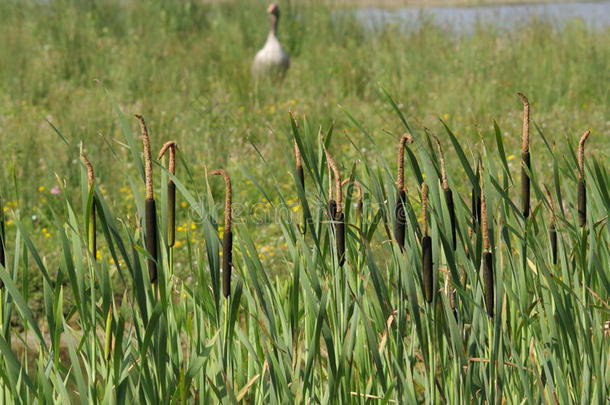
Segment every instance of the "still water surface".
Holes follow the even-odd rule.
[[[514,29],[534,19],[552,24],[558,28],[576,19],[593,29],[606,29],[610,27],[610,0],[594,2],[574,2],[519,5],[497,5],[465,7],[407,8],[388,10],[373,8],[363,8],[355,11],[357,19],[372,29],[378,29],[389,23],[398,25],[405,30],[409,31],[418,29],[424,22],[432,20],[437,25],[449,30],[464,34],[472,33],[478,24],[491,25],[504,30]]]

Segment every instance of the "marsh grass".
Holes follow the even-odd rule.
[[[404,181],[418,184],[422,178],[421,216],[407,205],[404,252],[389,240],[386,225],[392,222],[395,188],[394,167],[380,156],[372,161],[362,153],[358,181],[365,193],[362,197],[362,218],[358,226],[347,220],[343,268],[338,267],[340,259],[335,230],[326,224],[328,189],[333,189],[336,212],[350,217],[351,195],[344,201],[339,167],[326,151],[336,133],[311,127],[305,118],[284,135],[284,160],[294,159],[293,144],[301,150],[303,171],[312,179],[307,191],[296,187],[310,225],[306,236],[297,230],[303,216],[280,216],[275,224],[286,243],[281,274],[270,271],[257,250],[257,224],[247,220],[225,224],[223,238],[218,233],[216,193],[207,183],[186,187],[192,168],[189,158],[183,159],[184,176],[176,176],[160,165],[153,166],[174,182],[179,196],[199,219],[204,239],[182,246],[190,262],[189,279],[178,278],[172,267],[164,233],[159,231],[158,274],[155,291],[143,269],[150,256],[139,224],[146,216],[144,205],[148,194],[138,194],[137,220],[129,220],[99,191],[100,181],[90,186],[83,166],[82,198],[95,194],[101,249],[109,253],[96,261],[88,252],[87,226],[73,215],[73,200],[66,194],[63,199],[70,216],[55,216],[57,248],[62,259],[56,271],[49,269],[16,209],[8,214],[19,226],[8,234],[8,266],[0,268],[2,282],[1,392],[4,403],[67,402],[259,403],[360,402],[376,399],[414,403],[475,400],[488,402],[522,400],[572,402],[579,397],[590,403],[601,403],[609,396],[604,379],[609,364],[603,327],[607,319],[607,303],[602,299],[610,281],[604,269],[610,260],[608,222],[607,168],[591,156],[584,165],[590,191],[587,210],[592,232],[579,233],[576,193],[560,184],[559,176],[552,178],[555,199],[562,208],[556,211],[558,259],[554,265],[546,232],[550,223],[544,193],[533,175],[533,208],[527,223],[517,203],[519,189],[500,146],[479,148],[485,171],[480,171],[482,204],[480,227],[472,241],[464,227],[457,227],[458,248],[453,247],[451,221],[434,147],[421,147],[427,136],[397,111],[397,120],[418,139],[409,150]],[[36,319],[30,308],[28,277],[17,276],[31,262],[43,276],[43,318]],[[453,147],[444,154],[456,156],[468,179],[476,181],[475,169],[450,127],[441,125],[444,134],[438,137]],[[131,125],[122,126],[123,144],[136,148],[116,165],[141,165],[140,147]],[[578,159],[560,160],[551,148],[536,151],[548,157],[559,173],[576,173]],[[279,180],[270,190],[254,183],[264,195],[274,195],[283,205],[295,187],[286,191]],[[465,192],[457,188],[455,209],[457,218],[471,215]],[[135,193],[140,189],[146,170],[126,171]],[[16,349],[24,336],[40,353]],[[224,244],[220,260],[221,241],[234,232],[232,255]],[[519,257],[517,247],[527,238],[527,258]],[[159,210],[159,223],[167,223],[167,210]],[[445,295],[436,291],[443,276]],[[296,166],[292,166],[296,186],[300,182]],[[117,121],[128,122],[117,108]],[[167,195],[161,192],[161,206],[166,206]],[[383,148],[371,139],[371,148]]]
[[[405,38],[390,30],[371,39],[348,20],[331,25],[327,15],[303,6],[286,13],[286,44],[299,59],[280,90],[252,89],[243,68],[243,54],[258,46],[252,6],[151,3],[150,7],[108,1],[92,5],[62,1],[37,8],[2,2],[0,18],[33,21],[17,37],[15,25],[0,24],[11,57],[0,68],[4,85],[28,99],[28,107],[6,116],[2,131],[37,135],[36,142],[50,146],[43,153],[58,158],[36,163],[43,152],[32,146],[27,160],[21,151],[32,145],[24,135],[3,175],[3,197],[21,204],[7,204],[6,261],[0,268],[0,403],[265,403],[521,403],[605,403],[608,398],[609,355],[603,326],[608,320],[610,244],[610,179],[600,136],[594,137],[582,169],[587,182],[587,227],[580,229],[576,184],[579,170],[572,125],[603,130],[605,90],[593,85],[608,55],[606,32],[595,34],[575,25],[552,37],[547,28],[533,26],[505,37],[488,33],[454,41],[432,26]],[[158,242],[156,291],[146,270],[151,256],[147,248],[145,174],[137,128],[128,113],[145,110],[159,142],[169,134],[192,153],[180,155],[178,175],[152,161],[152,169],[176,185],[178,224],[188,217],[198,226],[183,232],[171,255],[166,233],[153,230]],[[303,215],[280,215],[264,227],[247,214],[234,218],[230,295],[226,293],[225,248],[218,230],[224,190],[203,176],[203,165],[230,169],[238,201],[264,200],[271,208],[287,207],[296,194]],[[351,220],[351,195],[335,200],[345,219],[344,267],[339,270],[336,239],[328,217],[329,190],[341,176],[329,177],[326,152],[331,144],[345,178],[356,179],[354,160],[359,160],[357,178],[363,189],[361,223]],[[530,212],[526,222],[520,205],[519,116],[513,88],[525,89],[536,107],[532,146]],[[415,142],[405,149],[405,226],[404,251],[392,242],[396,197],[395,137],[384,132],[412,134]],[[433,128],[443,145],[456,218],[468,218],[478,210],[477,195],[486,203],[471,226],[456,226],[457,248],[454,244],[450,216],[437,154],[423,128]],[[26,190],[36,173],[56,172],[67,181],[54,201]],[[90,186],[85,167],[73,169],[81,136],[96,167],[96,181]],[[431,249],[432,304],[428,304],[422,267],[424,236]],[[87,229],[92,200],[96,207],[99,256],[91,254]],[[425,181],[428,189],[427,230],[420,227],[422,218],[417,189]],[[275,265],[261,253],[271,237],[283,244]],[[286,112],[289,97],[298,99],[300,114],[267,114],[271,105]],[[56,126],[41,134],[37,114],[46,108]],[[296,142],[308,188],[302,186],[293,153]],[[119,172],[130,193],[128,200],[116,191],[115,175]],[[42,216],[51,236],[42,240],[33,214]],[[98,73],[110,90],[105,95],[88,80]],[[493,284],[481,271],[493,251]],[[555,214],[551,218],[542,185],[548,183]],[[556,261],[547,231],[553,222],[556,235]],[[168,224],[167,210],[161,208],[154,223]],[[393,84],[392,91],[380,90],[370,79]],[[471,85],[471,103],[464,103],[464,80]],[[519,71],[532,67],[529,82],[521,82]],[[504,79],[500,82],[481,80],[489,71]],[[168,207],[168,193],[158,192],[160,207]],[[570,142],[553,144],[557,133],[565,133]],[[437,293],[443,271],[448,294]],[[35,40],[50,33],[47,50]],[[24,44],[30,44],[31,58],[24,64]],[[3,101],[4,109],[15,110],[14,101]],[[440,124],[435,115],[450,114]],[[328,108],[340,101],[344,110]],[[297,227],[305,219],[307,234]],[[42,207],[27,201],[36,196]],[[475,204],[467,204],[471,189]],[[328,39],[324,48],[315,40]]]

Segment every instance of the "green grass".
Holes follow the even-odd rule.
[[[264,9],[246,2],[213,6],[179,2],[54,2],[49,5],[0,3],[0,48],[8,50],[0,66],[0,134],[4,142],[2,193],[5,201],[7,264],[0,272],[3,283],[0,302],[0,403],[388,403],[602,403],[609,398],[610,364],[603,324],[609,320],[610,262],[608,143],[608,63],[610,59],[610,31],[594,32],[574,22],[558,33],[543,24],[531,24],[516,32],[503,34],[482,26],[472,37],[454,38],[431,25],[406,36],[393,27],[371,36],[346,15],[332,22],[327,8],[283,4],[282,37],[294,64],[281,86],[251,82],[248,63],[265,38]],[[150,129],[154,152],[168,139],[178,141],[177,194],[179,227],[174,251],[165,248],[167,170],[154,166],[160,242],[158,292],[148,281],[143,233],[144,189],[139,131],[133,113],[143,113]],[[352,176],[364,186],[364,207],[361,221],[356,220],[351,192],[346,199],[346,265],[337,266],[334,238],[325,212],[329,179],[322,144],[331,151],[346,178]],[[495,318],[487,318],[480,269],[481,234],[468,235],[474,160],[481,156],[495,269]],[[232,176],[235,213],[232,292],[229,300],[222,298],[220,262],[223,187],[221,181],[206,179],[206,171],[225,167]],[[441,290],[429,306],[422,295],[419,186],[424,178],[428,185],[435,286],[440,290],[449,274],[456,292],[456,313]],[[405,253],[389,240],[395,203],[395,151],[399,135],[408,129],[416,139],[406,157],[406,183],[409,197]],[[532,215],[525,221],[519,209],[520,105],[515,93],[523,90],[532,103]],[[459,224],[457,250],[451,250],[449,216],[439,181],[437,152],[424,127],[437,135],[444,146]],[[586,152],[587,225],[578,228],[575,147],[585,128],[593,130]],[[550,188],[557,216],[559,262],[553,266],[549,246],[549,207],[542,185]],[[87,227],[93,199],[96,205],[99,259],[88,253]],[[91,195],[78,154],[81,141],[96,170],[96,190]],[[303,152],[306,192],[297,186],[292,149],[295,140]],[[306,235],[299,233],[303,210],[311,222]],[[289,120],[288,109],[296,111],[297,121]],[[60,194],[48,193],[57,184]]]

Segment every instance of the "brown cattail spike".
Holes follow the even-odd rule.
[[[428,189],[426,184],[424,181],[421,187],[421,201],[422,207],[423,227],[422,248],[422,275],[424,294],[425,299],[429,303],[433,302],[434,294],[434,289],[433,282],[434,278],[433,273],[433,263],[432,240],[428,233],[428,221],[427,217],[428,213]]]
[[[424,181],[421,186],[421,194],[422,216],[422,232],[424,236],[428,236],[428,186]]]
[[[529,135],[530,113],[530,105],[528,100],[526,96],[522,93],[517,93],[523,105],[523,113],[522,136],[522,153],[526,153],[529,152]]]
[[[488,220],[487,201],[485,196],[483,192],[483,173],[481,173],[481,230],[482,234],[483,246],[484,251],[490,251],[490,242],[489,235]]]
[[[410,134],[405,133],[401,137],[397,151],[397,180],[396,184],[398,189],[396,201],[395,212],[394,237],[400,249],[404,251],[404,246],[406,227],[406,216],[405,205],[408,199],[404,180],[404,151],[407,143],[412,143],[413,139]]]
[[[87,172],[87,177],[89,187],[93,186],[95,180],[93,167],[90,161],[85,153],[81,153],[81,155],[80,155],[84,165],[85,165]]]
[[[302,167],[302,160],[301,153],[298,146],[297,142],[295,140],[294,145],[295,163],[296,167]]]
[[[578,182],[577,191],[578,209],[579,223],[580,227],[584,227],[586,224],[587,198],[586,193],[586,187],[584,177],[585,172],[584,157],[584,149],[585,143],[591,133],[588,129],[582,136],[579,141],[577,157],[578,161]]]
[[[330,199],[329,204],[329,213],[333,221],[333,225],[335,233],[336,242],[337,258],[339,266],[343,266],[345,259],[345,218],[342,207],[343,192],[342,191],[342,183],[339,169],[336,163],[328,151],[324,149],[328,165],[333,173],[334,177],[335,191],[335,200]]]
[[[169,156],[168,169],[171,174],[175,174],[176,170],[175,168],[176,164],[176,159],[175,154],[178,147],[176,141],[167,141],[162,147],[158,154],[157,160],[160,160],[168,150],[169,152]]]
[[[173,247],[175,244],[175,201],[176,191],[175,184],[172,179],[168,179],[167,190],[167,243],[169,247]],[[177,145],[175,141],[169,141],[164,144],[158,155],[158,159],[159,161],[168,150],[169,152],[169,156],[168,169],[171,174],[175,176],[176,170],[176,156],[175,156]]]
[[[225,182],[225,206],[224,221],[223,244],[222,271],[223,269],[223,293],[225,298],[229,297],[231,290],[230,286],[232,267],[232,251],[233,239],[231,227],[232,225],[232,190],[230,177],[224,169],[210,171],[209,175],[223,175]]]
[[[144,118],[141,115],[137,114],[135,116],[139,121],[140,125],[144,151],[145,178],[146,188],[146,199],[154,199],[153,186],[153,178],[152,157],[151,153],[150,140],[148,132]]]
[[[339,169],[335,161],[327,150],[325,148],[326,159],[327,157],[327,162],[334,175],[335,193],[335,198],[337,206],[337,213],[342,213],[342,202],[343,196],[341,184],[341,177]]]
[[[156,212],[156,204],[154,199],[153,184],[153,178],[152,159],[149,134],[144,119],[141,115],[136,114],[135,116],[139,121],[143,143],[144,157],[145,183],[146,188],[145,211],[145,219],[146,231],[145,236],[147,252],[150,256],[148,263],[149,278],[151,283],[155,284],[157,280],[157,235]]]
[[[407,133],[402,135],[399,143],[397,157],[398,172],[397,175],[397,183],[398,189],[406,192],[404,181],[404,150],[407,143],[413,143],[413,139],[411,135]]]
[[[584,178],[585,164],[584,166],[585,147],[585,143],[590,135],[590,130],[588,130],[584,132],[579,141],[577,156],[579,172],[578,174],[580,179]]]
[[[526,96],[521,93],[517,93],[520,98],[524,108],[523,113],[522,140],[522,146],[521,150],[522,154],[521,189],[522,209],[522,213],[525,218],[529,217],[530,207],[530,178],[528,172],[531,167],[529,148],[529,133],[530,111],[530,105]]]
[[[95,259],[96,257],[96,212],[95,199],[92,205],[92,209],[87,221],[88,249]],[[90,193],[94,185],[95,179],[93,166],[88,158],[85,153],[81,153],[81,159],[86,168],[87,172],[87,179]]]
[[[487,202],[484,192],[483,181],[484,175],[481,170],[481,181],[480,185],[481,195],[481,229],[483,241],[483,247],[484,251],[483,256],[483,274],[484,288],[485,304],[488,316],[493,318],[494,310],[494,288],[493,255],[491,251],[489,236]]]

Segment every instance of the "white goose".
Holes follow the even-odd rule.
[[[268,6],[267,12],[271,15],[271,27],[265,44],[263,48],[257,52],[252,65],[252,73],[257,76],[263,74],[271,73],[276,75],[283,76],[290,66],[290,57],[283,49],[276,35],[279,18],[279,8],[277,4],[273,3]]]

